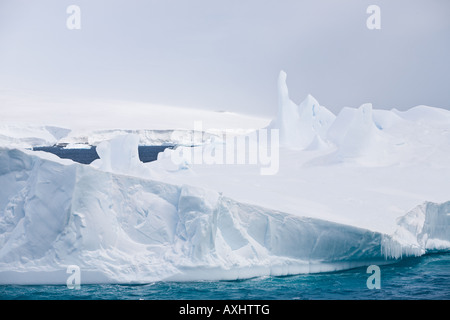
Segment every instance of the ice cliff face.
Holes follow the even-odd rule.
[[[51,161],[16,150],[1,149],[0,154],[1,172],[0,183],[10,187],[2,190],[0,204],[3,209],[0,216],[0,283],[28,283],[27,276],[30,271],[42,275],[31,282],[62,282],[58,272],[72,264],[78,264],[92,282],[142,282],[169,279],[232,279],[267,274],[284,274],[337,269],[383,259],[380,248],[381,235],[363,230],[312,219],[303,219],[253,206],[245,205],[224,197],[215,191],[187,186],[177,186],[100,171],[94,168],[64,161]]]
[[[102,171],[92,167],[55,159],[46,159],[30,153],[12,149],[0,149],[0,183],[2,190],[0,197],[0,283],[65,283],[65,267],[75,264],[80,267],[85,282],[147,282],[159,280],[234,279],[265,275],[282,275],[336,270],[375,263],[387,263],[394,257],[389,250],[399,249],[404,254],[420,254],[428,250],[449,248],[448,228],[449,224],[448,214],[449,204],[425,204],[399,220],[399,232],[392,237],[368,230],[317,219],[299,217],[235,201],[215,191],[186,185],[181,186]],[[409,246],[416,246],[416,251],[409,250]]]
[[[418,206],[397,220],[398,227],[393,236],[387,241],[391,242],[386,246],[385,254],[390,257],[399,258],[405,255],[409,255],[413,254],[418,255],[424,254],[427,252],[433,252],[446,251],[450,250],[450,202],[446,202],[441,204],[427,202]]]

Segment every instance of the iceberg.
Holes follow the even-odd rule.
[[[380,127],[374,122],[372,104],[364,104],[357,109],[345,107],[341,111],[327,132],[327,138],[337,146],[336,158],[340,161],[350,160],[365,161],[373,164],[383,162],[386,156],[386,153],[390,151],[389,139]]]
[[[235,279],[270,274],[275,275],[336,270],[384,260],[381,249],[382,234],[316,219],[307,219],[237,202],[215,191],[196,187],[172,185],[156,181],[111,173],[68,161],[53,161],[28,152],[11,149],[0,149],[1,172],[0,183],[11,187],[1,193],[0,204],[4,209],[0,217],[0,283],[65,283],[64,270],[69,265],[79,265],[86,282],[136,283],[162,280]]]
[[[441,204],[427,202],[418,206],[397,220],[398,227],[394,234],[389,241],[393,241],[394,245],[386,245],[386,255],[396,258],[401,258],[405,252],[407,256],[409,254],[421,255],[427,252],[433,252],[448,251],[450,247],[450,236],[449,232],[450,224],[450,202],[446,202]]]
[[[3,92],[3,104],[0,110],[0,146],[23,148],[31,148],[39,146],[65,145],[85,145],[96,146],[102,142],[110,140],[118,136],[129,134],[135,134],[139,135],[141,145],[191,145],[193,140],[196,145],[205,141],[196,139],[197,136],[193,126],[195,121],[202,121],[205,131],[201,136],[206,140],[211,137],[219,135],[226,130],[232,130],[238,133],[246,133],[267,125],[271,119],[267,117],[252,116],[230,112],[225,112],[143,103],[118,101],[74,100],[62,98],[55,100],[50,100],[35,96],[25,96],[21,93],[10,92],[7,97]]]
[[[102,142],[97,146],[96,151],[100,158],[92,162],[91,165],[103,171],[127,174],[141,175],[142,174],[148,174],[145,169],[141,164],[138,151],[139,141],[139,135],[135,134],[128,134],[119,136],[111,140]]]
[[[100,159],[89,165],[84,165],[43,152],[31,151],[6,139],[0,150],[0,284],[66,284],[67,267],[75,265],[80,268],[82,283],[147,283],[156,281],[229,280],[271,275],[275,276],[340,270],[369,265],[394,263],[405,257],[450,251],[450,205],[448,191],[450,187],[450,111],[422,106],[401,112],[396,110],[375,110],[369,103],[357,108],[344,108],[336,117],[310,95],[298,106],[289,99],[285,73],[281,71],[279,79],[279,111],[269,127],[280,131],[280,171],[272,175],[261,175],[257,166],[208,163],[172,162],[174,156],[186,151],[190,153],[220,150],[226,158],[233,149],[221,148],[227,142],[212,135],[194,135],[202,139],[159,154],[157,162],[141,163],[136,150],[145,137],[174,141],[182,138],[183,131],[169,130],[153,136],[146,130],[115,130],[97,131],[96,144]],[[74,139],[73,131],[40,129],[39,137],[44,131],[47,142],[87,143],[80,138]],[[254,140],[254,133],[243,133]]]
[[[2,148],[0,152],[0,184],[10,187],[1,191],[0,204],[3,209],[0,216],[0,283],[39,284],[63,284],[66,278],[65,269],[70,265],[79,265],[84,283],[144,283],[162,280],[180,281],[237,279],[268,275],[287,275],[301,273],[332,271],[373,264],[386,264],[405,256],[422,254],[431,250],[448,250],[450,245],[448,211],[450,204],[425,204],[415,209],[398,221],[398,229],[393,236],[357,227],[314,218],[302,217],[233,200],[214,190],[186,185],[174,185],[154,180],[105,171],[66,160],[49,159],[28,151]]]
[[[12,186],[7,192],[2,192],[1,204],[4,209],[1,216],[0,283],[30,283],[28,272],[41,275],[33,281],[58,282],[58,273],[67,265],[77,264],[92,280],[101,273],[100,281],[123,282],[142,282],[169,279],[220,278],[234,278],[255,276],[268,271],[272,274],[288,274],[294,270],[329,269],[335,259],[338,264],[357,265],[359,260],[381,260],[381,235],[350,227],[336,226],[329,222],[291,217],[282,213],[268,211],[236,202],[213,191],[185,186],[179,187],[163,183],[104,172],[91,167],[48,160],[22,151],[2,149],[0,153],[1,173],[1,184]],[[329,262],[329,266],[322,266],[321,262]]]
[[[56,144],[61,139],[67,136],[72,131],[69,129],[52,126],[26,125],[22,125],[0,124],[0,145],[5,145],[10,147],[23,148],[31,148],[37,146],[46,146]]]

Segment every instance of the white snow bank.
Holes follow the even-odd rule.
[[[441,124],[447,124],[450,120],[450,113],[448,110],[426,106],[420,105],[422,106],[417,106],[407,110],[403,111],[393,110],[394,113],[407,120],[422,124],[426,123]]]
[[[0,148],[0,185],[4,186],[0,195],[0,283],[65,283],[67,276],[64,272],[68,265],[79,265],[85,282],[145,283],[158,280],[233,279],[267,275],[280,275],[337,270],[375,263],[386,263],[390,261],[384,254],[389,237],[383,234],[355,227],[317,219],[301,217],[238,202],[224,196],[213,190],[185,185],[177,186],[157,181],[115,174],[68,161],[58,162],[41,158],[34,152]],[[442,217],[444,209],[437,212],[430,210],[425,212],[428,239],[423,250],[427,250],[431,243],[448,240],[448,228],[442,227],[443,218],[448,225],[448,218]],[[411,243],[400,243],[405,247]]]

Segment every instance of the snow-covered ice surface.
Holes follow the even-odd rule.
[[[395,110],[374,110],[369,103],[357,108],[345,108],[335,116],[310,95],[299,106],[290,100],[286,83],[286,74],[282,72],[279,79],[279,113],[272,122],[232,115],[242,123],[225,122],[225,127],[203,135],[193,131],[193,123],[161,127],[138,125],[109,128],[99,125],[86,129],[86,141],[80,140],[82,128],[59,131],[70,126],[50,121],[48,127],[42,123],[3,125],[0,155],[0,283],[65,283],[67,265],[79,265],[84,283],[142,283],[160,280],[216,280],[339,270],[365,265],[391,263],[403,257],[450,249],[450,111],[420,105],[403,112]],[[261,130],[248,134],[249,140],[262,138],[265,129],[279,129],[280,147],[271,145],[272,156],[278,155],[278,167],[274,174],[261,174],[262,164],[212,164],[230,155],[223,130],[228,123],[233,135],[255,128]],[[101,158],[88,166],[61,159],[51,154],[26,150],[26,146],[44,143],[60,143],[64,140],[79,147],[94,140]],[[165,142],[199,146],[165,149],[155,162],[142,164],[137,156],[137,147],[151,130],[159,130]],[[211,122],[203,126],[217,129],[221,117],[206,113]],[[258,144],[258,155],[269,150],[268,144]],[[199,115],[187,117],[185,121],[203,120]],[[192,154],[200,155],[201,163],[193,161]],[[136,109],[140,122],[144,122],[142,112]]]
[[[119,101],[73,100],[51,97],[42,97],[38,95],[26,95],[14,92],[4,92],[0,90],[0,145],[27,148],[38,146],[47,146],[56,144],[83,147],[83,145],[95,145],[118,136],[131,133],[140,135],[140,145],[187,145],[193,141],[197,144],[205,142],[195,140],[195,121],[202,121],[202,129],[206,132],[203,138],[207,139],[225,129],[236,134],[243,134],[269,124],[270,119],[230,112],[180,108],[178,107]]]

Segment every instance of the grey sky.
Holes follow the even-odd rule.
[[[344,0],[151,0],[0,0],[0,88],[68,97],[116,99],[258,114],[272,116],[276,115],[278,72],[285,69],[292,99],[298,103],[309,93],[336,114],[344,106],[356,107],[371,101],[375,107],[404,109],[422,104],[450,109],[450,1],[446,0]],[[66,8],[73,3],[81,8],[81,30],[67,30],[66,25]],[[381,7],[381,30],[368,30],[366,8],[373,3]]]

